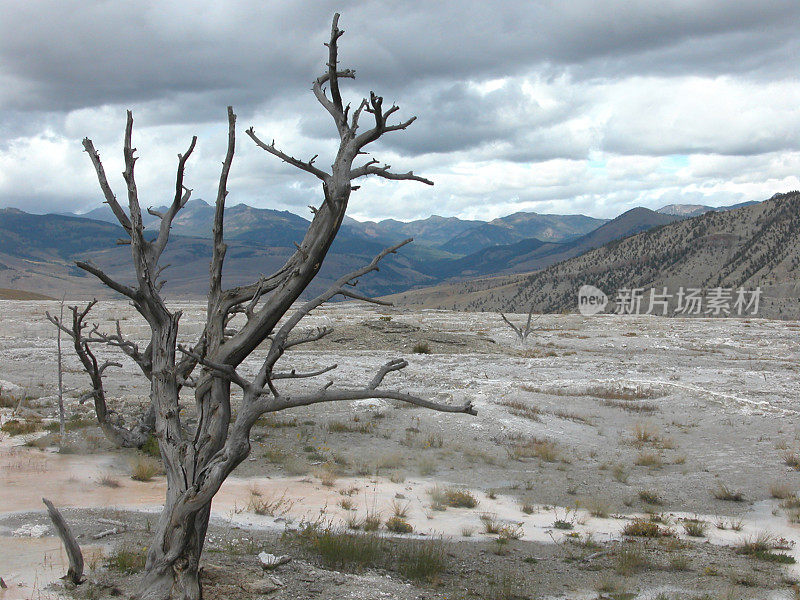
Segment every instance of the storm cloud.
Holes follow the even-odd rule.
[[[800,5],[795,0],[729,1],[724,0],[519,2],[277,2],[75,2],[62,0],[23,2],[0,1],[0,205],[35,211],[82,211],[96,206],[101,199],[80,139],[91,136],[112,175],[121,172],[121,139],[126,107],[134,110],[140,162],[136,165],[144,204],[157,205],[169,198],[176,158],[194,134],[201,138],[186,177],[195,197],[212,198],[225,143],[225,106],[232,103],[239,116],[239,141],[229,201],[306,213],[306,205],[319,201],[317,181],[256,149],[241,132],[251,125],[288,152],[300,156],[321,155],[316,164],[328,165],[336,148],[334,126],[310,93],[310,83],[324,68],[326,36],[334,10],[342,13],[341,61],[359,75],[345,90],[353,104],[372,89],[401,106],[400,117],[419,116],[411,129],[388,136],[373,148],[376,158],[433,178],[436,187],[370,180],[353,196],[350,214],[357,218],[419,218],[434,213],[486,219],[519,210],[613,216],[637,204],[654,208],[673,202],[728,204],[798,188],[800,129],[798,76]]]

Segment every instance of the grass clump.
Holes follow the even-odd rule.
[[[484,533],[487,534],[498,534],[500,530],[500,525],[497,520],[496,515],[489,513],[482,513],[479,518],[482,524]]]
[[[75,414],[65,421],[65,430],[66,432],[78,430],[95,424],[95,420],[90,418],[84,418],[79,414]],[[58,421],[53,421],[44,426],[44,430],[54,433],[60,432],[60,425]]]
[[[120,482],[112,475],[108,473],[102,475],[98,480],[98,484],[104,487],[115,489],[121,487]]]
[[[408,579],[417,580],[432,580],[447,567],[447,553],[443,540],[421,541],[398,543],[373,533],[364,533],[342,530],[331,527],[321,527],[317,524],[306,524],[297,535],[302,547],[317,554],[326,566],[339,569],[361,569],[372,566],[393,569]]]
[[[644,489],[639,491],[638,495],[640,500],[646,504],[655,505],[659,505],[663,504],[663,500],[657,491]]]
[[[581,504],[590,514],[592,516],[598,518],[607,518],[611,512],[611,508],[608,502],[600,498],[592,497],[583,500]]]
[[[784,500],[793,497],[795,493],[793,488],[787,484],[776,482],[771,484],[769,490],[771,496],[776,499]]]
[[[332,433],[357,433],[368,434],[373,432],[373,424],[370,422],[360,422],[354,419],[352,422],[348,422],[337,420],[332,421],[327,424],[328,431]]]
[[[392,516],[385,522],[386,529],[394,533],[403,534],[407,534],[412,532],[413,528],[411,524],[401,517],[397,516]]]
[[[673,535],[673,531],[666,527],[662,527],[656,523],[642,518],[635,518],[624,526],[622,532],[623,536],[653,538],[668,537]]]
[[[151,434],[146,441],[139,449],[145,454],[152,457],[159,458],[160,456],[160,451],[157,438]]]
[[[27,420],[25,421],[20,421],[16,419],[12,419],[7,421],[0,427],[0,431],[6,433],[11,436],[23,435],[36,432],[39,428],[39,426],[36,422]]]
[[[134,481],[147,482],[151,481],[153,478],[161,474],[162,470],[159,462],[148,456],[139,456],[131,462],[131,477]]]
[[[517,400],[504,400],[498,403],[508,409],[511,414],[537,422],[541,421],[540,415],[542,411],[536,407]]]
[[[661,457],[658,453],[654,452],[643,451],[638,454],[635,460],[635,464],[638,466],[642,466],[652,468],[659,468],[664,465]]]
[[[457,508],[474,508],[478,505],[478,501],[472,493],[467,490],[454,488],[448,488],[444,490],[444,504],[450,507]]]
[[[745,497],[742,491],[732,489],[723,483],[719,483],[717,487],[712,492],[714,497],[719,500],[737,502],[741,502],[745,501]]]
[[[538,458],[546,462],[556,462],[560,456],[560,451],[556,443],[548,439],[532,437],[517,439],[507,446],[507,450],[509,457],[515,460],[521,461],[525,459]]]
[[[624,576],[629,576],[644,570],[651,566],[650,561],[641,549],[634,547],[622,548],[615,554],[614,567],[617,573]]]
[[[615,480],[621,483],[626,484],[630,476],[630,472],[628,468],[624,465],[620,463],[613,466],[612,469],[612,475]]]
[[[800,454],[797,450],[786,449],[783,454],[783,460],[786,465],[796,470],[800,470]]]
[[[444,543],[440,540],[415,542],[406,544],[399,548],[397,554],[397,569],[400,574],[409,579],[430,581],[446,569],[446,549]]]
[[[709,524],[705,521],[694,519],[688,519],[683,522],[683,529],[687,536],[701,538],[706,536],[706,530]]]
[[[780,544],[772,535],[767,532],[761,532],[755,536],[742,539],[735,551],[739,554],[761,560],[783,564],[795,564],[796,560],[792,556],[772,551]]]
[[[367,566],[379,563],[385,554],[381,539],[375,535],[337,530],[331,527],[319,528],[309,524],[301,532],[299,538],[302,545],[318,554],[325,565],[334,568],[351,567],[363,568]]]
[[[130,544],[124,544],[113,551],[108,557],[106,561],[106,567],[120,573],[131,574],[139,573],[144,569],[146,560],[146,549],[135,547]]]
[[[429,345],[426,341],[418,341],[413,345],[412,349],[412,353],[419,354],[431,354],[431,349]]]

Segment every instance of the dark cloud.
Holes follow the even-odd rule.
[[[471,0],[399,3],[347,0],[298,3],[258,0],[223,2],[42,0],[37,2],[0,1],[0,206],[19,204],[38,210],[87,204],[97,195],[78,142],[85,134],[93,137],[105,156],[117,156],[124,108],[134,108],[141,141],[143,187],[157,197],[167,191],[174,157],[193,133],[202,137],[191,174],[201,195],[211,196],[223,146],[225,105],[234,104],[242,128],[255,124],[259,133],[297,156],[321,155],[318,164],[330,164],[334,128],[309,91],[310,83],[323,67],[327,34],[334,9],[342,12],[341,62],[357,70],[358,80],[346,84],[346,95],[355,103],[371,89],[401,106],[400,115],[420,118],[408,131],[388,136],[373,148],[377,158],[437,177],[437,188],[420,191],[407,183],[371,188],[399,216],[425,216],[426,206],[462,215],[491,196],[496,207],[539,206],[570,212],[569,207],[628,205],[677,194],[670,172],[659,176],[626,170],[622,175],[575,175],[590,156],[655,157],[678,154],[753,157],[800,153],[800,120],[797,116],[800,4],[795,0],[615,0],[516,0],[500,3]],[[316,183],[265,156],[241,135],[235,171],[236,200],[302,211],[317,193]],[[757,179],[787,182],[794,158],[749,174],[748,192],[728,190],[731,195],[762,193]],[[377,202],[353,201],[360,214],[378,214]],[[471,177],[474,172],[485,173],[486,182]],[[736,173],[724,165],[715,167],[732,176]],[[715,199],[726,190],[707,191]]]

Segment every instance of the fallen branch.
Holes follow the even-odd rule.
[[[84,563],[82,553],[78,544],[73,534],[60,513],[48,499],[42,498],[43,503],[46,505],[48,513],[65,547],[69,562],[69,566],[67,574],[65,578],[77,585],[83,582],[83,573]]]

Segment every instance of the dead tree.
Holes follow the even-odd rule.
[[[525,344],[529,335],[533,331],[532,322],[534,307],[532,304],[528,314],[526,323],[524,327],[515,325],[501,311],[500,315],[502,319],[514,332],[517,336],[521,344]],[[537,319],[541,317],[537,317]]]
[[[172,598],[196,599],[202,597],[198,573],[213,498],[228,475],[250,454],[250,431],[257,419],[265,413],[318,403],[373,398],[396,399],[443,412],[476,414],[472,404],[446,405],[380,386],[388,374],[408,366],[402,358],[388,361],[363,386],[324,384],[310,394],[286,385],[294,379],[312,377],[331,371],[336,365],[305,373],[278,366],[289,349],[318,340],[332,332],[326,327],[300,334],[294,331],[307,314],[336,295],[377,303],[354,288],[360,277],[378,269],[378,262],[411,240],[386,249],[365,266],[340,278],[326,291],[296,308],[295,303],[318,272],[343,220],[351,192],[359,188],[353,182],[370,174],[386,179],[433,183],[411,172],[399,173],[373,159],[364,158],[367,146],[385,134],[406,129],[416,118],[393,124],[388,123],[398,106],[384,107],[382,98],[372,93],[352,110],[342,99],[339,80],[355,78],[354,71],[338,67],[338,41],[342,34],[335,14],[331,28],[325,72],[313,82],[313,93],[332,118],[339,136],[339,149],[329,172],[315,165],[315,157],[302,161],[261,140],[251,127],[246,134],[264,151],[321,180],[323,198],[301,243],[279,270],[248,285],[224,289],[221,281],[227,246],[223,239],[225,200],[235,145],[235,114],[228,108],[228,145],[218,185],[212,234],[213,242],[206,319],[203,332],[191,347],[177,345],[180,312],[170,311],[161,295],[163,266],[158,263],[167,244],[173,219],[188,201],[191,191],[184,184],[184,168],[195,146],[196,137],[178,160],[174,198],[165,213],[147,210],[161,219],[156,238],[146,239],[134,172],[133,119],[128,111],[124,142],[124,178],[127,185],[127,211],[116,199],[91,139],[82,142],[93,164],[105,199],[127,234],[124,243],[129,243],[137,281],[132,286],[120,283],[89,262],[76,264],[129,300],[150,326],[150,342],[144,351],[124,337],[118,324],[116,333],[105,334],[85,323],[92,302],[83,311],[73,307],[72,327],[55,319],[60,327],[70,330],[77,353],[91,378],[98,417],[106,432],[127,444],[135,445],[137,436],[147,430],[151,414],[167,481],[165,504],[153,535],[139,597],[149,600]],[[112,363],[99,364],[89,346],[100,341],[117,347],[134,360],[150,382],[149,408],[132,429],[110,420],[102,384],[103,373]],[[236,368],[266,340],[266,352],[257,375],[248,381]],[[179,394],[184,387],[193,387],[197,424],[188,433]],[[231,386],[241,387],[242,397],[232,418]],[[237,314],[242,322],[234,330],[232,320]],[[362,130],[362,119],[371,123]]]

